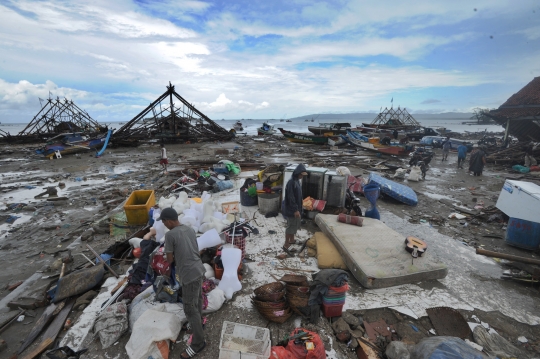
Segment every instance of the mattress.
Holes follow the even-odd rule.
[[[387,179],[375,173],[371,172],[369,178],[369,183],[375,183],[379,185],[381,189],[381,192],[401,202],[411,206],[416,206],[418,203],[418,199],[416,193],[409,187]]]
[[[405,238],[410,234],[401,234],[388,227],[381,221],[370,218],[364,218],[363,227],[337,222],[337,215],[329,215],[317,214],[315,221],[319,227],[332,241],[342,256],[348,268],[356,279],[366,288],[384,288],[409,283],[413,283],[425,280],[442,279],[447,275],[447,266],[438,260],[430,250],[429,241],[424,239],[428,245],[426,253],[421,257],[413,259],[410,253],[405,250]]]

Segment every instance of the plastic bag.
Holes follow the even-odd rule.
[[[128,314],[127,305],[123,302],[118,303],[114,303],[101,312],[94,323],[94,332],[99,336],[103,349],[106,349],[116,342],[122,335],[122,334],[128,330]]]
[[[222,306],[226,299],[224,291],[218,288],[215,288],[207,294],[208,303],[207,308],[203,310],[203,314],[206,314],[218,311]]]
[[[398,168],[393,176],[393,178],[400,179],[404,179],[406,174],[407,170],[402,168]]]
[[[296,359],[296,357],[284,347],[280,346],[274,346],[271,348],[271,352],[270,359]]]
[[[422,178],[422,172],[419,166],[413,166],[408,177],[408,180],[411,181],[420,181]]]
[[[487,359],[488,357],[473,348],[460,338],[444,336],[439,336],[437,337],[431,337],[422,339],[413,349],[410,354],[410,359]]]
[[[228,170],[234,174],[234,175],[238,175],[241,171],[240,165],[232,163],[227,163],[229,164],[226,164]]]
[[[512,169],[518,172],[523,173],[528,173],[530,171],[529,167],[527,167],[519,165],[516,165],[512,166]]]
[[[474,341],[483,347],[485,352],[492,357],[508,358],[520,357],[520,350],[513,345],[508,341],[495,332],[491,334],[481,325],[479,325],[474,328],[473,333]]]
[[[288,351],[292,353],[294,358],[301,359],[326,359],[326,353],[323,342],[318,334],[314,332],[309,331],[303,328],[296,328],[290,335],[293,336],[301,332],[305,332],[309,334],[313,337],[314,350],[308,351],[306,353],[306,348],[304,344],[295,344],[295,339],[289,340],[287,347],[286,347]]]

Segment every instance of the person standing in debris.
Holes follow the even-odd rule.
[[[393,134],[394,139],[397,140],[398,138],[398,134],[399,134],[397,129],[394,129]]]
[[[458,153],[458,169],[463,169],[463,163],[465,162],[466,156],[468,149],[466,145],[462,143],[457,149]]]
[[[443,151],[442,160],[443,161],[447,160],[447,157],[452,146],[449,136],[447,136],[445,141],[442,144]]]
[[[161,153],[160,166],[161,164],[163,168],[165,173],[167,173],[167,168],[168,162],[167,155],[167,151],[164,145],[165,144],[161,144]]]
[[[306,169],[303,164],[299,164],[293,172],[291,179],[287,182],[283,208],[283,214],[287,220],[287,225],[285,233],[285,243],[282,249],[290,256],[294,256],[293,252],[290,248],[290,245],[297,244],[294,237],[301,225],[301,215],[303,210],[302,206],[303,202],[302,187],[300,181],[303,176],[307,175]]]
[[[469,164],[469,173],[472,172],[474,176],[481,176],[483,171],[483,168],[486,162],[485,152],[480,148],[479,148],[478,144],[474,144],[476,145],[473,145],[473,150],[470,157]]]
[[[181,355],[180,358],[191,358],[200,352],[205,348],[206,344],[203,331],[202,312],[202,285],[204,278],[205,269],[201,260],[195,231],[190,227],[179,223],[177,212],[172,208],[165,208],[157,220],[162,222],[169,230],[165,235],[165,244],[164,249],[168,263],[175,263],[176,273],[177,280],[182,287],[182,300],[188,323],[187,329],[192,331],[193,334],[191,343]]]

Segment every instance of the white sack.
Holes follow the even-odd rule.
[[[208,300],[208,304],[207,309],[203,310],[203,314],[207,314],[218,311],[222,306],[226,299],[224,291],[218,288],[215,288],[215,289],[208,293],[207,296]]]
[[[176,315],[162,311],[156,310],[148,310],[135,322],[131,336],[125,347],[127,353],[130,359],[146,359],[150,357],[157,359],[162,357],[155,343],[164,340],[176,340],[182,328],[182,322]]]

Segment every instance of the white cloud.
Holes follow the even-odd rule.
[[[88,92],[64,87],[60,87],[53,82],[48,80],[43,84],[33,84],[26,80],[22,80],[17,83],[9,83],[0,78],[0,106],[6,106],[26,104],[32,102],[37,103],[39,97],[40,98],[45,99],[49,97],[49,92],[51,92],[54,98],[59,97],[61,98],[66,97],[69,99],[81,99],[88,96]]]
[[[195,106],[200,110],[207,111],[212,114],[219,113],[224,113],[232,111],[238,111],[243,112],[254,111],[268,108],[271,105],[266,101],[264,101],[259,104],[255,104],[245,100],[239,100],[235,102],[227,98],[225,94],[221,93],[214,102],[209,103],[205,102],[196,103]]]
[[[123,6],[125,1],[113,2],[78,2],[74,1],[64,2],[41,2],[37,5],[30,1],[20,1],[12,5],[23,11],[35,14],[36,20],[46,28],[54,30],[69,32],[104,32],[126,38],[136,38],[156,36],[175,38],[186,38],[196,36],[193,31],[181,28],[166,20],[158,19],[127,9]]]
[[[540,39],[540,26],[535,26],[525,29],[516,31],[515,33],[522,34],[528,39],[531,40],[535,40]]]

